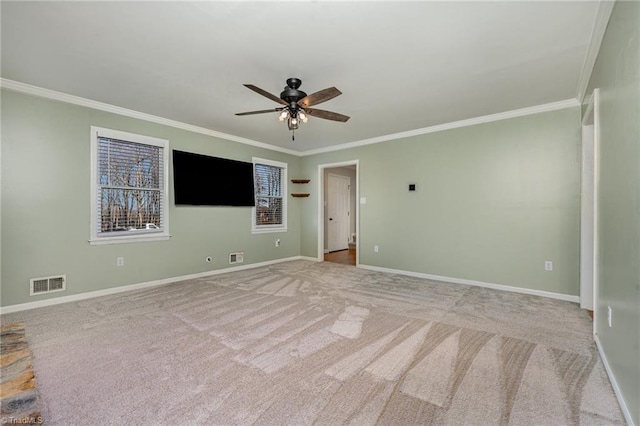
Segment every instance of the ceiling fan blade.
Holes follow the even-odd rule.
[[[334,87],[331,87],[314,93],[307,96],[299,101],[298,104],[304,108],[322,103],[334,98],[342,94],[343,93]]]
[[[244,86],[255,92],[272,100],[283,105],[287,105],[287,103],[283,100],[278,97],[254,85],[250,84],[244,84]]]
[[[305,108],[304,110],[308,115],[324,119],[342,122],[348,121],[350,117],[345,115],[334,112],[324,110],[316,109]]]
[[[284,108],[273,108],[275,109],[263,110],[253,111],[247,112],[237,113],[234,115],[241,116],[250,115],[267,113],[276,112],[278,112],[282,110]]]

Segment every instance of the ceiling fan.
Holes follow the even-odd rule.
[[[348,121],[350,117],[334,112],[323,110],[310,108],[310,107],[332,99],[342,94],[337,88],[332,87],[307,95],[304,91],[298,90],[302,82],[299,78],[289,78],[285,81],[287,85],[278,97],[252,84],[244,84],[244,86],[284,106],[271,109],[238,113],[234,114],[238,116],[260,114],[274,112],[280,112],[279,121],[285,121],[286,119],[289,130],[295,131],[299,126],[300,122],[307,122],[309,116],[335,121],[344,122]],[[295,134],[292,134],[292,140],[295,140]]]

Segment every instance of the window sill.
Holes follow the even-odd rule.
[[[272,233],[287,232],[289,228],[283,227],[279,228],[253,228],[252,230],[252,234]]]
[[[128,237],[108,237],[96,238],[89,240],[90,245],[103,245],[116,244],[131,243],[146,242],[161,241],[170,239],[172,237],[168,234],[156,234],[154,235],[139,235]]]

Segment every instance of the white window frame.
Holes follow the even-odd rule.
[[[170,239],[169,228],[169,141],[153,137],[93,126],[91,126],[91,168],[90,189],[91,199],[90,235],[89,244],[94,245],[143,242],[166,240]],[[162,150],[164,175],[163,184],[162,215],[163,223],[161,232],[136,232],[131,235],[111,235],[99,236],[97,231],[99,210],[98,205],[98,137],[115,139],[160,147]]]
[[[284,232],[288,232],[287,221],[288,199],[287,195],[288,187],[288,175],[287,171],[288,167],[287,163],[255,157],[252,158],[254,177],[254,194],[255,192],[255,164],[259,164],[282,168],[281,184],[282,202],[282,224],[274,225],[257,225],[256,220],[256,207],[252,207],[252,234],[267,233]]]

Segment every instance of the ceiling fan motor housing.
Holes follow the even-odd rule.
[[[299,107],[297,104],[298,101],[306,97],[307,95],[306,93],[298,89],[302,82],[300,79],[294,78],[290,78],[286,80],[287,85],[281,93],[280,98],[288,103],[290,108],[296,111]]]

